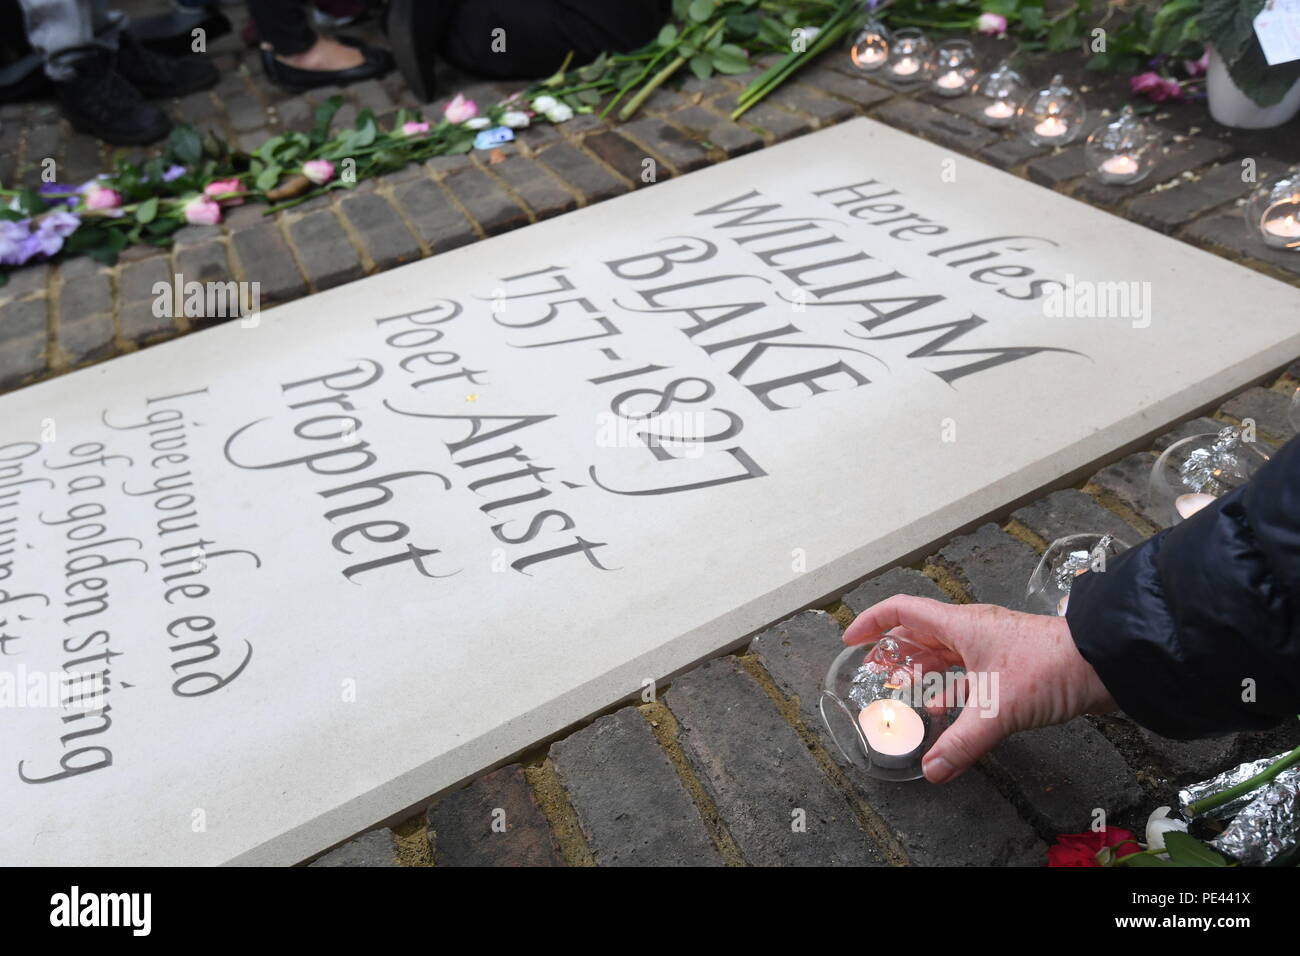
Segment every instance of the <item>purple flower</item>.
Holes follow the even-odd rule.
[[[0,220],[0,265],[23,265],[31,255],[27,250],[27,241],[29,237],[29,220],[12,221],[8,220]]]
[[[167,183],[172,182],[186,174],[186,167],[179,165],[172,165],[162,174],[162,180]]]
[[[66,211],[53,211],[40,218],[38,225],[38,232],[48,235],[55,236],[61,239],[71,235],[80,226],[81,220],[76,216]]]

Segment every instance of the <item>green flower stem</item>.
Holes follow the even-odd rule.
[[[686,57],[679,55],[658,73],[623,107],[619,114],[621,120],[627,120],[636,112],[649,96],[673,75],[678,70],[689,61]],[[725,24],[725,20],[720,19],[709,29],[698,43],[698,47],[703,48]]]
[[[674,42],[651,57],[648,63],[636,77],[621,88],[600,113],[600,118],[604,119],[627,93],[645,80],[657,64],[673,50],[680,46],[691,31],[689,27],[679,34]]]
[[[791,75],[812,59],[839,41],[853,23],[854,3],[842,3],[829,21],[825,24],[812,45],[806,51],[788,56],[761,77],[741,94],[736,110],[730,115],[733,122],[773,91]]]
[[[1300,763],[1300,747],[1297,747],[1254,776],[1226,790],[1194,802],[1187,807],[1186,814],[1190,819],[1224,805],[1241,796],[1269,783],[1285,770]]]

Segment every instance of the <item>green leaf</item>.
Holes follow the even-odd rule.
[[[1120,858],[1120,865],[1128,867],[1169,867],[1175,865],[1167,861],[1156,856],[1151,856],[1144,854],[1136,854]]]
[[[203,145],[202,138],[196,129],[191,125],[185,124],[174,128],[170,137],[170,145],[173,154],[180,164],[187,166],[197,165],[203,158]]]
[[[747,72],[750,68],[749,60],[743,49],[731,44],[724,44],[715,51],[712,56],[712,65],[718,72],[726,74],[737,74]]]
[[[713,13],[715,8],[714,0],[693,0],[688,10],[688,15],[691,20],[697,23],[703,23],[709,20]]]
[[[254,183],[255,187],[258,191],[265,192],[273,189],[280,179],[282,172],[282,167],[274,164],[268,164],[256,175]]]
[[[1171,862],[1176,866],[1191,867],[1225,867],[1229,862],[1219,853],[1184,832],[1169,831],[1164,834],[1166,848]]]
[[[156,195],[144,201],[138,206],[136,214],[136,221],[142,225],[145,225],[153,221],[156,217],[158,212],[159,200]]]
[[[679,35],[677,27],[672,23],[667,23],[660,31],[656,39],[656,43],[660,46],[666,48],[671,47],[676,41]]]
[[[706,80],[713,74],[713,59],[711,54],[705,53],[699,53],[691,58],[690,63],[690,68],[696,77],[702,80]]]
[[[330,128],[335,115],[341,107],[343,102],[342,97],[338,95],[333,95],[323,102],[317,107],[314,118],[314,127],[311,136],[312,143],[318,145],[326,141],[329,137]]]

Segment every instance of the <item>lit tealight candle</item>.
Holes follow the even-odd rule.
[[[1290,214],[1268,220],[1263,223],[1263,229],[1272,235],[1283,238],[1295,238],[1300,237],[1300,222],[1295,215]]]
[[[1189,518],[1215,500],[1215,496],[1203,493],[1190,493],[1178,496],[1175,500],[1175,507],[1181,517],[1185,519]]]
[[[1045,138],[1058,138],[1062,136],[1067,132],[1068,128],[1067,124],[1056,116],[1050,115],[1035,125],[1034,129],[1037,134]]]
[[[942,75],[936,79],[935,84],[945,89],[960,89],[966,85],[966,80],[961,74],[955,71],[951,71]]]
[[[1117,154],[1107,159],[1101,163],[1101,170],[1110,175],[1123,177],[1130,176],[1138,171],[1139,165],[1134,158],[1126,154]]]
[[[1012,105],[1005,100],[999,99],[994,102],[985,108],[983,112],[987,116],[994,119],[1007,119],[1014,115],[1015,109]]]
[[[920,68],[920,63],[916,60],[910,57],[902,57],[893,67],[893,72],[897,75],[907,76],[917,73]]]
[[[887,58],[887,54],[881,49],[877,47],[864,47],[862,48],[855,48],[852,52],[852,58],[855,64],[860,67],[877,66]]]
[[[909,767],[919,757],[926,733],[924,721],[918,712],[903,702],[890,698],[874,700],[858,714],[859,724],[868,743],[872,762],[880,767]]]

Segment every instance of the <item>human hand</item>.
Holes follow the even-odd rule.
[[[949,664],[964,667],[973,681],[976,674],[996,675],[986,686],[995,690],[995,700],[978,700],[970,692],[960,716],[939,738],[923,759],[923,771],[928,781],[939,784],[956,778],[1006,737],[1018,731],[1065,722],[1082,713],[1105,713],[1117,707],[1092,667],[1077,650],[1065,618],[1021,613],[993,605],[952,605],[926,598],[897,594],[864,611],[849,625],[842,638],[846,645],[864,644],[888,632],[937,650]]]

